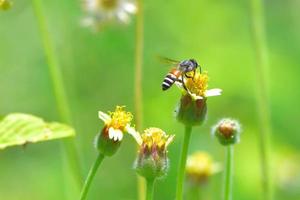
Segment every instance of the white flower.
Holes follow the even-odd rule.
[[[86,11],[87,15],[82,21],[82,25],[84,26],[96,28],[100,28],[107,23],[113,22],[116,21],[127,24],[130,22],[130,14],[135,14],[137,10],[136,6],[134,2],[130,0],[84,0],[83,5],[84,10]]]

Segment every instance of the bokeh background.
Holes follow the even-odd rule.
[[[155,199],[160,200],[174,199],[178,157],[183,134],[183,126],[174,119],[173,112],[181,94],[175,87],[166,92],[161,92],[161,81],[169,69],[154,59],[158,54],[176,59],[196,58],[210,76],[210,87],[218,87],[223,89],[223,96],[208,99],[209,113],[205,126],[194,128],[189,153],[199,150],[208,151],[217,162],[224,162],[224,150],[210,134],[210,129],[221,117],[232,117],[238,119],[243,127],[241,142],[235,148],[234,185],[234,199],[252,200],[262,199],[258,133],[259,128],[257,120],[255,55],[250,26],[250,1],[232,0],[191,0],[187,1],[173,0],[154,0],[145,2],[145,37],[143,75],[143,93],[144,127],[155,126],[176,135],[176,139],[169,149],[171,164],[168,176],[156,184]],[[77,134],[76,140],[80,153],[85,176],[97,153],[93,146],[93,139],[103,125],[96,115],[98,110],[106,111],[114,109],[115,105],[126,105],[128,110],[133,111],[135,18],[129,26],[113,25],[98,33],[79,26],[79,20],[84,16],[78,0],[52,1],[43,1],[46,17],[60,63]],[[300,100],[299,79],[300,53],[300,2],[296,0],[265,0],[266,26],[270,65],[269,73],[271,121],[273,131],[272,136],[272,170],[276,199],[297,200],[300,196],[299,120],[300,112],[298,104]],[[31,1],[15,0],[13,9],[0,13],[0,115],[14,112],[22,112],[35,114],[51,121],[59,120],[51,81]],[[25,148],[13,147],[0,152],[0,200],[41,199],[46,200],[65,199],[61,147],[60,140],[29,145]],[[89,195],[89,199],[122,200],[137,199],[135,172],[132,169],[136,148],[134,139],[127,137],[117,154],[104,162],[97,174]],[[222,172],[211,178],[208,185],[203,189],[209,199],[220,199],[222,190]]]

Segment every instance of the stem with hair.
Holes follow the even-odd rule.
[[[224,187],[224,200],[231,200],[232,198],[232,179],[233,173],[232,175],[233,167],[233,159],[234,149],[233,145],[230,145],[226,147],[226,166],[225,170]]]
[[[147,186],[146,199],[147,200],[153,200],[154,185],[155,179],[147,179],[146,182]]]
[[[185,128],[185,132],[183,142],[181,151],[180,160],[179,166],[177,174],[177,179],[176,196],[176,200],[182,200],[183,198],[183,185],[185,174],[186,162],[187,158],[188,150],[189,143],[192,131],[192,127],[190,126],[186,126]]]
[[[48,67],[53,87],[54,93],[56,100],[57,109],[60,116],[61,121],[70,125],[72,125],[71,114],[63,82],[62,75],[60,69],[58,60],[55,54],[55,50],[53,42],[48,29],[42,5],[41,0],[32,0],[34,12],[37,19],[38,26],[44,48],[46,58],[48,63]],[[81,171],[79,162],[78,155],[74,139],[63,139],[63,146],[68,162],[72,174],[75,180],[78,187],[78,191],[80,190],[82,183]]]
[[[85,200],[87,196],[90,186],[93,180],[98,168],[102,162],[105,156],[101,153],[100,152],[95,162],[91,168],[89,172],[85,182],[81,193],[80,200]]]
[[[144,37],[144,21],[143,4],[143,0],[137,0],[137,11],[136,24],[135,57],[135,74],[134,89],[135,97],[134,95],[135,109],[136,128],[141,129],[142,127],[142,123],[143,119],[142,118],[143,114],[142,109],[142,71],[143,59]],[[146,187],[145,180],[141,177],[137,176],[138,190],[138,199],[140,200],[144,200],[145,198],[145,193]]]
[[[264,19],[264,11],[263,4],[261,0],[251,0],[251,13],[252,25],[251,27],[256,56],[256,66],[255,70],[257,79],[256,84],[257,99],[258,113],[260,129],[260,149],[262,176],[263,191],[264,195],[264,199],[268,200],[272,199],[272,187],[271,174],[270,163],[271,165],[270,156],[270,140],[271,132],[270,117],[268,105],[268,70],[269,66],[268,62],[267,47]]]

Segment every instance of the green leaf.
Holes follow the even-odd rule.
[[[13,113],[4,117],[0,122],[0,149],[5,149],[6,147],[18,145],[24,145],[28,143],[33,143],[50,140],[74,136],[75,132],[73,128],[64,124],[59,123],[55,122],[47,123],[42,119],[38,117],[32,115],[20,113]]]

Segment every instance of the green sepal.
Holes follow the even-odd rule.
[[[187,126],[199,126],[203,124],[205,122],[207,113],[207,109],[206,98],[202,99],[194,100],[190,95],[186,94],[181,97],[179,104],[175,112],[177,120]]]
[[[109,127],[105,126],[100,133],[96,136],[95,141],[95,146],[97,150],[101,153],[106,156],[111,156],[115,154],[119,148],[121,144],[121,141],[114,141],[114,140],[109,138],[108,133],[108,128]]]
[[[220,132],[219,129],[216,129],[214,135],[215,133],[215,135],[218,139],[219,143],[225,146],[230,145],[232,145],[238,143],[240,139],[239,136],[239,131],[235,130],[232,131],[231,135],[229,135],[227,136]]]
[[[155,179],[164,177],[167,173],[169,168],[169,161],[166,155],[166,152],[161,153],[161,154],[155,151],[149,151],[146,149],[142,148],[139,153],[135,162],[134,167],[134,168],[138,174],[142,176],[146,179],[149,180],[153,180]]]

